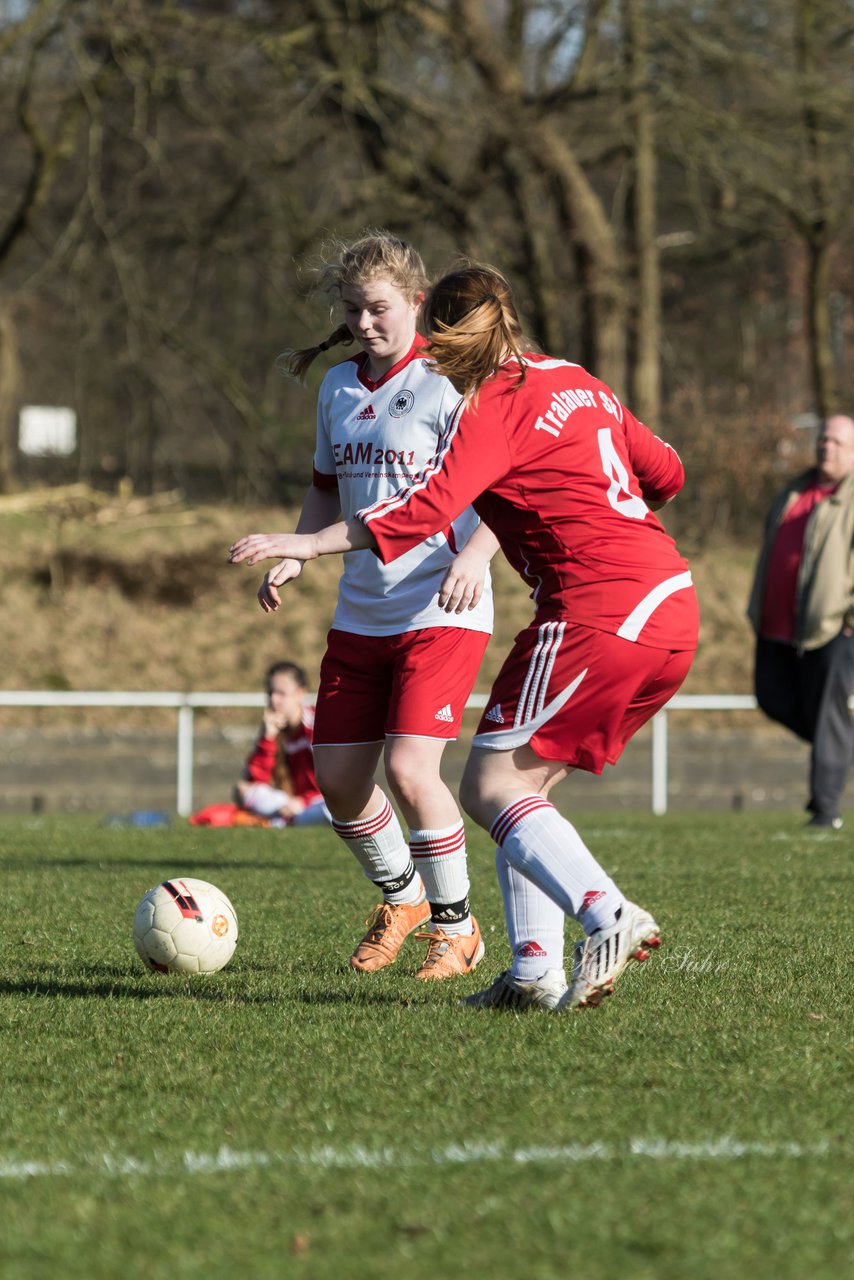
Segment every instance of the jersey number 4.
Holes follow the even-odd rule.
[[[627,517],[635,519],[644,519],[649,509],[642,497],[630,493],[628,472],[614,445],[611,429],[606,427],[598,430],[598,444],[604,474],[610,482],[607,494],[608,501],[614,510]]]

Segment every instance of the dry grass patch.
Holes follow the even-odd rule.
[[[312,563],[288,593],[286,606],[276,616],[264,616],[254,598],[262,573],[226,564],[226,550],[235,537],[248,532],[292,528],[298,512],[272,508],[246,510],[220,506],[189,508],[175,495],[148,503],[140,499],[85,504],[0,513],[0,610],[6,659],[2,684],[9,689],[254,690],[268,664],[286,654],[303,664],[314,686],[335,604],[340,562],[335,558]],[[701,646],[685,692],[749,692],[753,647],[744,611],[755,552],[751,548],[721,547],[693,556],[692,566],[701,601]],[[526,589],[500,555],[495,560],[496,631],[477,681],[477,690],[487,691],[516,632],[528,622],[532,608]],[[5,724],[28,724],[38,713],[4,709]],[[144,712],[145,723],[153,726],[152,713]],[[86,715],[74,712],[78,725]]]

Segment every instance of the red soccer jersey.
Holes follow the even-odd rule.
[[[688,649],[696,646],[698,627],[697,605],[688,565],[644,500],[667,500],[680,490],[685,476],[679,456],[627,411],[607,386],[577,365],[545,356],[525,355],[526,381],[518,386],[518,363],[510,360],[481,388],[477,404],[461,411],[448,442],[413,484],[357,513],[375,537],[382,560],[395,560],[470,504],[495,533],[508,560],[529,585],[540,615],[569,617],[573,621],[663,649]]]
[[[260,733],[247,760],[244,773],[248,780],[273,785],[277,755],[281,745],[288,767],[292,787],[288,791],[307,805],[321,796],[315,776],[312,744],[313,736],[314,713],[312,708],[304,708],[301,726],[292,731],[283,731],[274,739],[269,739]]]

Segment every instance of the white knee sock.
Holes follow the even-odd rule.
[[[492,825],[491,834],[513,867],[529,878],[568,914],[577,919],[587,933],[613,924],[615,913],[625,899],[618,888],[590,852],[573,826],[542,796],[535,794],[516,800],[502,810]]]
[[[543,976],[548,970],[564,970],[564,939],[565,915],[563,910],[536,885],[510,864],[501,848],[496,848],[496,868],[504,902],[506,924],[513,958],[511,970],[512,976],[524,981],[532,981]]]
[[[447,828],[410,830],[410,850],[413,861],[422,876],[431,908],[431,923],[441,928],[448,934],[471,934],[473,929],[468,896],[470,884],[467,869],[465,828],[463,822]]]
[[[381,891],[386,902],[394,904],[421,902],[425,896],[424,885],[414,866],[398,820],[387,797],[383,797],[383,803],[375,814],[352,821],[340,821],[332,817],[332,826],[354,855],[367,876]]]

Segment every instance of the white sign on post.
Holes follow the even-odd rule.
[[[19,433],[18,442],[20,451],[29,456],[67,456],[73,453],[77,446],[77,415],[73,409],[65,407],[35,406],[22,406],[19,417]]]

